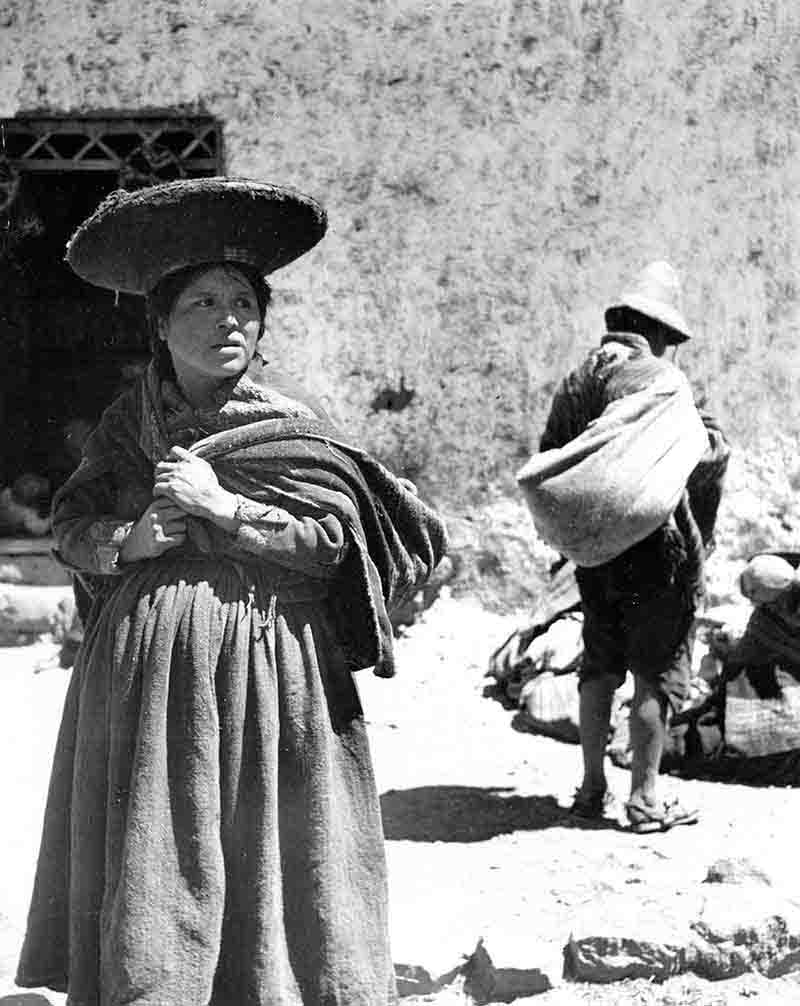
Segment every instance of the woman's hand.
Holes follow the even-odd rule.
[[[157,497],[134,525],[120,549],[120,560],[125,563],[156,557],[183,543],[186,538],[186,514],[171,501],[163,497]]]
[[[221,486],[213,469],[207,462],[183,448],[175,446],[170,453],[170,459],[156,465],[154,495],[166,497],[187,513],[217,523],[231,521],[235,515],[237,503],[236,497]]]

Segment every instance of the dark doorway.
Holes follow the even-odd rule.
[[[75,465],[81,432],[95,423],[128,374],[147,359],[147,333],[142,299],[95,288],[79,279],[64,262],[65,243],[78,225],[118,183],[114,173],[92,172],[22,174],[18,196],[8,220],[5,255],[0,263],[0,351],[3,357],[0,384],[4,401],[2,452],[3,484],[8,485],[25,472],[46,477],[55,490]]]
[[[0,121],[0,418],[0,488],[21,484],[44,515],[51,498],[79,461],[81,443],[106,406],[143,368],[150,356],[143,299],[97,288],[79,279],[63,261],[67,241],[77,227],[113,189],[131,189],[172,179],[219,174],[222,166],[220,126],[209,118],[154,116],[74,119],[38,118]],[[0,512],[0,536],[16,533],[5,526]]]

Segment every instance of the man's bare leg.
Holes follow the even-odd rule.
[[[579,718],[580,736],[584,766],[584,777],[579,792],[587,797],[596,794],[604,793],[607,787],[605,772],[605,754],[609,736],[613,696],[619,680],[615,675],[599,675],[586,679],[581,683],[579,697]]]
[[[656,790],[660,763],[666,736],[667,712],[667,700],[656,688],[640,677],[635,676],[635,685],[630,714],[630,734],[632,750],[631,786],[630,798],[631,802],[653,807],[657,805]]]

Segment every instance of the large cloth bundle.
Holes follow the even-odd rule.
[[[792,674],[777,665],[771,669],[743,671],[725,683],[724,702],[724,737],[726,748],[730,753],[748,757],[757,757],[792,751],[800,750],[800,684]],[[763,684],[759,679],[768,678],[772,695],[761,695],[752,681],[759,682],[763,691]]]
[[[694,404],[687,380],[675,367],[662,372],[650,387],[615,398],[585,430],[564,446],[536,454],[516,475],[540,537],[579,566],[592,567],[609,561],[648,536],[670,517],[686,488],[687,479],[710,444],[704,425]]]

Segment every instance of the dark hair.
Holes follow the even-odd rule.
[[[225,261],[223,262],[211,262],[194,265],[169,273],[161,279],[146,297],[146,307],[150,333],[150,347],[157,365],[162,372],[169,375],[172,371],[171,357],[166,344],[159,338],[159,323],[168,319],[177,299],[186,287],[197,277],[214,268],[231,269],[241,274],[253,288],[256,296],[260,317],[259,339],[263,334],[267,309],[272,297],[272,289],[264,276],[255,268],[245,264]]]
[[[686,336],[675,329],[643,313],[625,305],[611,307],[605,311],[606,328],[609,333],[626,332],[640,334],[647,338],[662,333],[667,344],[677,344],[686,341]]]

